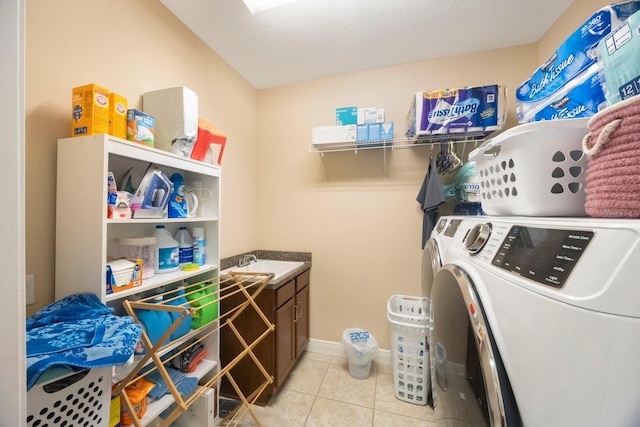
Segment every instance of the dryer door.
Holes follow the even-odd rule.
[[[441,266],[441,259],[437,241],[432,238],[426,242],[423,252],[421,277],[422,291],[422,296],[429,297],[430,295],[434,278]]]
[[[507,376],[492,338],[490,329],[485,317],[481,302],[468,275],[456,265],[446,264],[439,270],[434,279],[431,294],[430,332],[432,393],[437,425],[464,425],[517,426],[521,423]]]

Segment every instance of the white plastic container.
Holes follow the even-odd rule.
[[[155,273],[166,273],[176,271],[179,267],[179,244],[171,235],[164,225],[156,225],[156,229],[154,235],[157,240],[156,264]]]
[[[193,262],[198,264],[202,266],[205,264],[206,255],[205,250],[205,242],[204,227],[193,227]]]
[[[124,257],[128,259],[142,259],[142,280],[153,277],[155,275],[156,263],[156,249],[157,239],[154,237],[138,237],[136,238],[120,238],[118,241],[121,246]]]
[[[179,267],[187,264],[193,263],[193,240],[191,236],[187,230],[187,226],[181,226],[178,231],[174,237],[179,245]]]
[[[494,138],[489,139],[469,154],[469,161],[477,162],[482,209],[489,215],[558,216],[585,216],[584,204],[586,199],[585,182],[587,159],[582,150],[582,140],[588,132],[587,119],[580,118],[527,123],[510,129]]]

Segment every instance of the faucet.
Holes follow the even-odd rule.
[[[247,254],[240,258],[238,262],[238,267],[244,267],[248,265],[253,261],[253,262],[257,262],[257,259],[255,255],[251,254]]]

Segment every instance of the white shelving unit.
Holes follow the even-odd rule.
[[[147,295],[169,289],[186,280],[191,283],[218,278],[219,258],[220,167],[215,166],[107,135],[93,135],[58,140],[56,220],[56,253],[55,294],[56,300],[74,293],[87,292],[96,294],[102,302],[115,308],[117,313],[123,314],[123,302],[138,293]],[[174,235],[180,225],[205,227],[205,251],[207,264],[196,271],[157,274],[152,278],[143,280],[142,286],[111,294],[106,294],[106,275],[107,257],[117,258],[122,255],[117,238],[152,236],[156,224],[163,224]],[[142,177],[152,163],[157,165],[169,176],[176,172],[183,174],[185,183],[200,182],[211,196],[201,198],[196,218],[180,219],[107,219],[107,173],[112,171],[117,181],[132,167]],[[207,335],[203,342],[207,351],[207,359],[201,362],[196,373],[198,377],[213,376],[220,365],[219,354],[219,326],[217,320],[211,329],[204,327],[185,336],[185,340],[196,335]],[[145,426],[174,401],[170,394],[150,405],[146,416],[139,423]]]

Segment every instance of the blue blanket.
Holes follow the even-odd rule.
[[[134,323],[130,316],[116,316],[112,314],[113,309],[101,303],[94,294],[75,294],[57,301],[41,310],[26,321],[27,379],[27,390],[35,385],[40,375],[48,368],[54,365],[62,365],[72,368],[94,368],[119,365],[125,363],[133,353],[142,331],[142,327]]]

